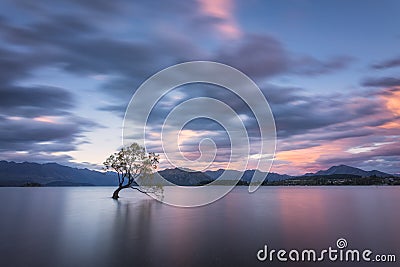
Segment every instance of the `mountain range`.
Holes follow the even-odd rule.
[[[86,169],[81,169],[64,166],[56,163],[47,163],[43,164],[27,162],[20,163],[4,161],[0,161],[0,186],[21,186],[29,184],[39,184],[45,186],[113,186],[117,185],[117,178],[115,173],[111,172],[102,172]],[[177,168],[173,169],[166,169],[159,172],[165,179],[177,185],[188,186],[208,183],[218,178],[224,171],[223,169],[202,172],[198,171],[188,171]],[[321,170],[314,173],[308,173],[302,176],[291,176],[284,174],[272,173],[268,173],[267,177],[268,181],[280,181],[294,178],[331,175],[356,175],[362,177],[394,177],[394,175],[375,170],[368,171],[344,165],[334,166],[326,170]],[[254,172],[260,172],[257,170],[246,170],[241,177],[242,182],[250,182]],[[228,174],[228,180],[238,174],[239,172],[235,170],[225,170]]]
[[[112,185],[117,185],[117,181],[116,174],[111,172],[107,173],[104,173],[87,169],[81,169],[64,166],[56,163],[47,163],[43,164],[27,162],[20,163],[4,161],[0,161],[0,186],[21,186],[30,183],[35,183],[43,185],[51,185],[55,186],[72,185],[80,186],[87,185],[97,185],[101,186]]]
[[[367,171],[365,171],[361,169],[348,166],[344,165],[340,165],[338,166],[334,166],[326,170],[321,170],[312,175],[327,175],[342,174],[346,174],[355,175],[363,177],[369,177],[374,176],[384,178],[394,176],[377,170]]]

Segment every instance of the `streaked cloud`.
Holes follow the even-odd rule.
[[[232,0],[199,0],[200,8],[201,12],[206,16],[211,18],[214,22],[217,31],[221,34],[226,38],[231,39],[236,39],[241,37],[242,33],[240,28],[235,18],[234,14],[235,2]]]
[[[372,65],[372,68],[377,69],[386,69],[390,68],[399,67],[400,65],[400,58],[399,56],[391,59],[385,60],[383,61]]]
[[[400,65],[395,43],[388,37],[399,33],[385,24],[385,19],[377,20],[367,36],[360,36],[354,25],[355,19],[364,26],[370,24],[370,10],[378,18],[392,17],[391,24],[396,25],[397,17],[389,15],[395,10],[380,5],[379,12],[371,6],[364,6],[351,15],[328,17],[332,9],[317,3],[312,10],[306,4],[298,3],[300,16],[288,22],[292,15],[285,7],[272,2],[257,2],[247,3],[230,0],[167,0],[156,4],[152,1],[48,1],[3,1],[0,5],[0,159],[13,160],[49,161],[96,166],[102,162],[101,157],[110,153],[120,145],[120,129],[126,106],[138,86],[156,72],[174,64],[192,60],[213,60],[228,64],[240,70],[257,82],[272,108],[278,132],[278,149],[274,171],[297,173],[325,168],[332,164],[347,164],[359,167],[375,167],[390,172],[400,172],[398,146],[400,106],[399,95],[400,80],[396,70]],[[173,91],[160,100],[150,118],[149,127],[152,131],[149,137],[149,147],[160,153],[160,125],[174,106],[194,97],[211,97],[229,104],[243,121],[251,140],[254,159],[266,156],[256,153],[261,140],[257,123],[248,107],[240,99],[223,89],[210,86],[187,86]],[[210,168],[225,167],[230,154],[230,144],[225,131],[219,125],[208,120],[198,119],[186,125],[180,137],[180,149],[189,159],[199,158],[199,142],[206,137],[212,139],[218,149],[214,163]],[[358,4],[341,2],[328,5],[341,10]],[[222,117],[228,121],[233,119],[227,115]]]
[[[366,86],[377,87],[389,87],[400,86],[400,78],[390,77],[380,77],[378,78],[369,78],[365,79],[362,83],[362,85]]]

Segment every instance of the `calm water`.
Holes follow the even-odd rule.
[[[107,187],[57,188],[0,188],[0,266],[14,267],[23,266],[86,267],[97,266],[271,266],[319,266],[315,264],[296,263],[258,262],[256,252],[266,244],[273,249],[303,249],[312,248],[318,250],[335,246],[336,240],[341,237],[347,239],[349,248],[370,249],[376,253],[397,254],[397,264],[360,264],[359,266],[398,266],[400,258],[400,187],[263,187],[253,194],[249,194],[246,187],[239,187],[222,199],[210,205],[196,208],[176,208],[159,203],[135,191],[123,191],[118,202],[110,198],[113,188]],[[357,266],[341,262],[332,266]]]

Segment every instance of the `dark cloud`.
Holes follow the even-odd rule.
[[[39,119],[31,119],[7,117],[3,116],[0,120],[0,151],[25,151],[38,153],[44,151],[48,152],[67,151],[75,150],[77,143],[78,145],[77,138],[82,137],[82,133],[88,130],[91,130],[97,126],[96,124],[84,119],[73,117],[69,117],[61,119]]]
[[[221,50],[214,55],[204,55],[200,49],[186,38],[177,39],[175,34],[173,38],[161,36],[151,42],[129,41],[99,36],[90,21],[84,19],[58,15],[51,17],[46,21],[35,23],[24,28],[8,27],[7,35],[8,39],[23,45],[29,44],[33,47],[41,48],[42,58],[47,60],[49,64],[55,64],[70,72],[80,75],[96,74],[98,73],[110,75],[114,77],[103,85],[103,89],[106,94],[111,96],[123,106],[127,104],[128,98],[143,81],[154,73],[170,65],[180,62],[207,58],[229,64],[241,70],[245,73],[253,77],[263,78],[290,72],[308,75],[322,74],[334,70],[345,67],[350,59],[344,57],[330,60],[325,62],[308,57],[296,61],[277,39],[264,35],[250,35],[242,39],[245,41],[232,44],[223,44]],[[115,111],[122,115],[122,111],[113,104],[109,107],[101,107],[102,110]],[[277,102],[283,94],[278,94],[275,98]],[[269,96],[270,100],[274,102],[274,96]],[[122,104],[119,99],[126,99]],[[53,49],[46,50],[46,46]]]
[[[222,47],[219,53],[216,57],[218,61],[232,66],[240,70],[251,77],[267,77],[287,71],[289,68],[289,60],[288,53],[280,42],[276,39],[270,36],[262,35],[250,35],[243,38],[243,40],[237,44],[231,45],[227,47]]]
[[[387,87],[400,86],[400,80],[399,78],[389,77],[382,77],[380,78],[369,78],[365,79],[362,83],[363,86],[378,87]]]
[[[324,157],[319,159],[318,163],[325,166],[329,166],[341,164],[345,163],[352,166],[357,166],[362,168],[371,169],[371,166],[382,171],[385,171],[389,173],[400,173],[400,165],[398,162],[398,158],[400,155],[400,145],[397,143],[390,143],[378,147],[370,151],[353,154],[348,153],[347,156],[343,155],[339,157],[331,156]]]
[[[271,106],[276,122],[279,143],[278,151],[310,148],[338,140],[349,139],[355,140],[362,138],[370,139],[376,135],[383,136],[389,133],[379,132],[376,128],[394,120],[394,118],[381,101],[380,95],[388,94],[387,90],[359,92],[357,97],[353,97],[352,94],[308,95],[304,89],[293,87],[284,87],[268,84],[261,88]],[[250,110],[244,102],[225,89],[214,86],[205,86],[196,84],[175,89],[170,96],[163,99],[155,107],[156,111],[149,121],[152,126],[152,133],[161,131],[161,125],[172,108],[188,99],[203,96],[221,100],[234,109],[237,114],[246,115],[249,119],[245,122],[246,130],[250,137],[250,143],[255,149],[260,142],[260,133],[258,124]],[[201,139],[208,137],[216,142],[218,149],[218,160],[226,155],[219,151],[229,147],[230,143],[224,130],[213,121],[202,119],[197,119],[186,125],[185,129],[201,132],[210,131],[210,135],[198,136],[184,142],[182,148],[190,157],[195,158],[199,156],[198,145]],[[202,107],[193,107],[191,112],[201,112]],[[223,122],[229,122],[230,118],[227,114]],[[154,144],[154,149],[159,148]]]
[[[379,96],[377,97],[382,96],[386,96],[384,97],[392,96],[397,93],[400,92],[400,88],[396,87],[391,87],[393,88],[385,88],[382,90],[377,91],[373,92],[372,93],[374,97]]]
[[[73,151],[85,132],[99,127],[92,122],[80,119],[73,113],[76,106],[73,92],[78,89],[21,84],[35,71],[43,67],[54,67],[58,70],[80,77],[101,74],[107,77],[98,87],[107,104],[99,103],[98,109],[123,116],[130,98],[138,86],[153,74],[171,65],[192,60],[214,60],[231,65],[260,82],[272,77],[325,75],[348,68],[355,59],[348,56],[339,56],[320,58],[310,55],[299,55],[291,51],[275,36],[244,33],[240,41],[218,39],[215,50],[207,48],[209,42],[200,39],[205,36],[209,37],[222,20],[200,13],[197,2],[171,0],[160,3],[152,1],[97,1],[33,1],[23,0],[7,4],[17,8],[18,14],[5,11],[0,22],[0,111],[2,115],[0,122],[0,155],[10,155],[10,151],[27,151],[39,160],[49,159],[52,152]],[[380,102],[370,101],[365,94],[355,100],[355,93],[336,95],[306,95],[307,90],[297,87],[284,87],[268,84],[261,88],[274,113],[279,138],[285,142],[281,149],[292,149],[316,146],[321,143],[340,139],[371,136],[375,133],[369,127],[375,127],[391,121],[392,117],[376,116],[385,113]],[[190,98],[204,96],[221,100],[234,109],[236,113],[248,118],[244,123],[253,142],[259,142],[260,133],[258,124],[249,108],[242,100],[226,91],[206,86],[194,87],[176,92],[177,99],[166,97],[156,105],[149,122],[154,130],[160,130],[163,121],[174,106]],[[222,148],[230,147],[225,132],[215,123],[200,119],[186,125],[187,129],[198,131],[214,131],[216,143]],[[400,79],[386,77],[365,80],[362,85],[373,87],[391,87],[400,85]],[[398,66],[400,59],[396,58],[374,65],[375,70]],[[183,149],[188,152],[197,151],[198,139],[185,142]],[[42,116],[54,116],[58,122],[51,123],[33,119]],[[296,139],[307,135],[307,143]],[[127,20],[127,13],[134,17],[136,21]],[[223,161],[225,154],[218,154],[218,160]],[[226,115],[225,119],[229,122],[232,118]],[[67,161],[72,159],[67,157],[59,160]],[[193,107],[193,113],[200,111]]]
[[[277,86],[272,84],[268,84],[260,88],[262,91],[267,100],[268,100],[269,104],[275,105],[286,104],[292,102],[296,102],[307,101],[308,97],[304,95],[305,91],[303,88],[295,87],[289,87]]]
[[[0,110],[1,114],[0,123],[0,157],[7,160],[28,158],[39,161],[52,159],[66,161],[72,158],[68,156],[55,156],[52,152],[66,152],[76,150],[85,132],[100,127],[96,124],[73,114],[76,103],[73,90],[58,87],[43,85],[20,85],[37,70],[43,67],[61,63],[53,60],[56,53],[55,44],[67,39],[76,32],[90,30],[78,21],[66,16],[62,15],[53,18],[53,23],[46,21],[37,22],[32,26],[27,27],[12,25],[3,18],[0,22],[2,30],[1,34],[4,40],[11,42],[14,46],[3,45],[0,49]]]
[[[326,127],[330,125],[350,120],[356,117],[343,108],[344,103],[339,100],[332,100],[329,96],[309,97],[301,96],[303,97],[298,98],[296,93],[291,93],[291,100],[285,103],[279,104],[271,104],[271,106],[276,122],[278,137],[283,138],[298,134],[304,134],[311,130]]]
[[[220,52],[214,57],[219,61],[237,68],[246,74],[253,78],[264,78],[281,74],[294,74],[310,76],[326,74],[347,68],[354,60],[354,57],[344,56],[337,56],[326,60],[322,60],[309,56],[299,56],[289,52],[279,40],[271,36],[265,35],[246,35],[241,42],[231,44],[221,47]]]
[[[390,89],[376,91],[372,97],[369,92],[360,93],[357,98],[347,94],[327,95],[323,95],[311,97],[307,97],[301,94],[301,91],[287,91],[288,95],[287,98],[292,100],[285,103],[278,104],[270,103],[275,118],[279,138],[290,141],[296,141],[297,134],[302,138],[306,138],[311,142],[323,142],[355,137],[372,136],[377,133],[376,127],[379,127],[396,120],[396,116],[386,108],[380,96],[386,95]]]
[[[7,20],[0,21],[0,24],[3,30],[2,34],[5,40],[21,46],[40,47],[53,47],[65,44],[70,42],[77,38],[85,38],[86,36],[97,32],[94,24],[86,18],[82,17],[75,17],[70,15],[50,14],[44,18],[27,25],[20,26],[10,24]],[[39,51],[43,54],[50,51]]]
[[[375,131],[370,130],[363,127],[377,127],[393,120],[393,116],[383,117],[377,117],[387,111],[380,101],[376,92],[373,98],[368,92],[355,98],[347,94],[323,95],[307,95],[305,90],[300,88],[284,87],[269,84],[261,88],[270,105],[274,116],[279,138],[292,138],[297,135],[304,135],[319,130],[318,135],[322,138],[314,140],[323,141],[370,135]],[[166,117],[174,107],[189,99],[199,97],[208,97],[219,100],[229,105],[237,114],[244,115],[248,118],[244,123],[250,137],[256,138],[260,136],[259,126],[250,109],[243,100],[227,90],[219,87],[207,85],[189,85],[174,90],[171,94],[164,97],[155,107],[149,118],[149,124],[156,126],[152,130],[159,130]],[[211,120],[197,119],[186,125],[187,129],[198,131],[202,130],[221,131],[220,126]],[[193,114],[200,114],[203,107],[192,108]],[[380,91],[381,96],[387,91]],[[225,122],[232,118],[226,117]],[[170,99],[175,99],[172,103]]]
[[[317,75],[325,74],[333,72],[347,68],[354,60],[354,58],[347,56],[337,56],[323,61],[310,56],[305,56],[307,57],[302,57],[293,61],[291,65],[293,69],[292,71],[295,73],[312,76]]]
[[[0,46],[0,83],[2,86],[11,84],[14,81],[29,77],[32,70],[44,65],[46,61],[41,56],[31,52],[16,52],[9,49],[1,48]]]
[[[41,87],[24,87],[18,86],[4,85],[0,89],[0,112],[9,116],[35,117],[40,116],[51,116],[67,114],[69,109],[75,106],[75,102],[72,94],[63,88],[43,86]]]
[[[288,137],[292,135],[299,134],[303,134],[309,130],[313,129],[327,126],[336,123],[341,122],[344,118],[337,117],[338,113],[345,114],[345,113],[338,109],[337,110],[331,109],[323,108],[317,103],[312,103],[315,101],[313,101],[291,106],[272,106],[272,110],[274,114],[276,122],[278,134],[279,137]]]
[[[123,13],[123,11],[129,1],[121,1],[115,2],[103,0],[96,1],[88,0],[75,0],[69,1],[63,0],[56,2],[49,0],[34,1],[34,2],[27,0],[18,0],[20,1],[15,1],[14,5],[25,12],[30,14],[32,16],[36,15],[40,15],[52,13],[60,13],[64,10],[74,10],[80,14],[105,15],[109,16]]]
[[[79,74],[95,74],[100,73],[124,75],[129,76],[134,73],[137,76],[147,75],[155,71],[154,65],[156,65],[154,61],[161,52],[158,48],[165,48],[161,44],[149,45],[145,43],[125,41],[109,38],[97,36],[92,36],[89,34],[97,32],[92,31],[92,27],[86,22],[68,17],[59,23],[52,20],[35,24],[25,28],[18,28],[8,29],[7,38],[15,43],[22,45],[27,45],[32,48],[39,49],[36,53],[40,53],[40,59],[46,59],[46,63],[56,65],[63,68],[68,71]],[[17,58],[27,58],[23,55],[17,55]],[[32,59],[27,62],[37,62],[37,59]],[[13,66],[12,62],[4,62],[8,65]],[[146,69],[150,66],[154,66],[149,70]],[[10,55],[10,59],[16,56]],[[29,65],[24,68],[30,68]]]
[[[244,39],[243,43],[226,47],[214,56],[204,55],[199,47],[184,38],[180,40],[165,38],[160,38],[151,43],[132,42],[101,38],[86,39],[85,42],[79,42],[69,43],[64,54],[61,54],[57,60],[63,63],[63,69],[79,74],[102,73],[116,75],[103,86],[103,91],[117,101],[120,108],[115,104],[99,109],[104,110],[115,111],[122,116],[121,108],[127,105],[130,97],[139,86],[143,82],[153,74],[167,66],[181,62],[192,60],[214,59],[238,68],[253,77],[267,77],[281,73],[290,72],[302,72],[307,75],[319,73],[325,73],[345,66],[348,59],[343,58],[326,63],[316,60],[303,65],[304,71],[300,68],[295,71],[289,68],[291,61],[287,52],[278,41],[270,36],[253,36]],[[269,96],[270,101],[283,101],[284,94],[281,93]],[[236,100],[230,98],[230,104],[234,104]]]
[[[177,45],[174,40],[162,38],[151,43],[147,43],[130,41],[123,41],[106,38],[93,38],[82,42],[76,42],[69,44],[64,53],[59,55],[56,60],[63,63],[62,65],[65,70],[80,75],[98,73],[110,75],[112,78],[103,84],[102,89],[103,93],[124,105],[128,104],[129,99],[138,87],[149,77],[159,71],[171,65],[187,61],[202,59],[200,50],[193,44],[187,41],[182,41]],[[121,103],[121,98],[126,101]]]
[[[399,67],[400,65],[400,57],[396,57],[394,58],[380,62],[380,63],[373,64],[371,67],[375,69],[386,69],[395,67]]]

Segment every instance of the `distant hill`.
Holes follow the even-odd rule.
[[[116,186],[118,180],[115,173],[111,172],[104,173],[86,169],[81,169],[69,167],[53,163],[40,164],[27,162],[19,163],[14,162],[0,161],[0,186],[22,186],[26,185],[30,186],[34,185],[51,186]],[[326,170],[322,170],[315,173],[309,173],[298,177],[275,173],[268,173],[267,178],[269,182],[277,182],[285,180],[300,178],[324,177],[329,176],[340,179],[341,175],[365,177],[374,177],[385,178],[394,176],[389,174],[375,170],[371,171],[365,171],[361,169],[343,165],[338,166],[334,166]],[[203,172],[197,171],[188,171],[176,168],[174,169],[166,169],[159,172],[165,179],[175,184],[183,186],[188,186],[206,184],[212,182],[222,175],[224,171],[222,168],[216,171],[207,171]],[[241,184],[245,184],[250,182],[253,175],[256,170],[246,170],[243,174],[240,180]],[[232,179],[240,173],[235,170],[226,170],[227,176],[226,180]]]
[[[261,173],[267,176],[268,181],[279,181],[291,178],[293,177],[285,174],[279,174],[271,172],[266,175],[268,173],[262,172]],[[256,170],[246,170],[243,174],[240,180],[246,182],[250,182]],[[205,171],[204,173],[214,180],[221,176],[224,171],[223,169],[220,169],[216,171]],[[241,172],[234,170],[226,170],[228,179],[231,175],[232,179],[237,176]],[[257,170],[257,172],[260,172],[260,171]]]
[[[393,175],[379,171],[375,170],[369,171],[365,171],[361,169],[345,165],[340,165],[336,166],[333,166],[326,170],[321,170],[312,175],[329,175],[342,174],[346,174],[355,175],[363,177],[370,177],[374,176],[384,178],[388,177],[392,177]]]
[[[86,169],[81,169],[64,166],[56,163],[50,163],[42,164],[26,162],[21,163],[2,161],[0,161],[0,186],[21,186],[30,183],[38,183],[42,185],[55,186],[78,185],[96,185],[98,186],[117,185],[117,180],[114,173],[104,173]]]
[[[182,170],[178,168],[173,168],[175,169],[167,169],[160,171],[159,170],[159,174],[167,180],[177,185],[186,186],[198,185],[211,182],[212,180],[209,176],[202,172],[198,171],[190,171],[190,172]]]

